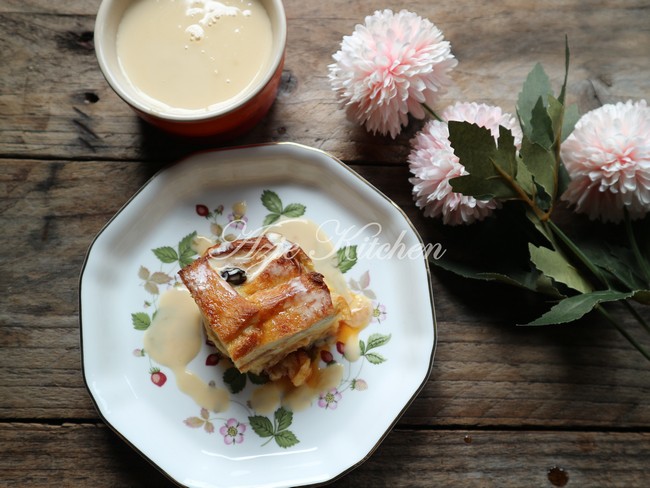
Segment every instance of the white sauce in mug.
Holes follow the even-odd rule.
[[[136,0],[126,9],[117,31],[117,54],[123,73],[135,89],[159,109],[179,113],[202,111],[233,98],[262,76],[271,59],[272,31],[270,18],[259,0]]]

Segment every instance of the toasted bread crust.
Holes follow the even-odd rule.
[[[180,271],[180,277],[189,290],[205,317],[204,323],[209,337],[219,342],[218,349],[226,352],[240,371],[260,373],[276,365],[291,353],[325,338],[335,332],[337,311],[332,302],[331,295],[322,275],[314,271],[311,261],[301,248],[287,241],[273,242],[266,236],[253,239],[244,239],[225,245],[214,246],[191,264]],[[246,271],[250,279],[241,285],[231,285],[220,275],[219,267],[235,266]]]
[[[257,309],[251,305],[243,298],[203,259],[198,259],[180,271],[179,275],[204,315],[218,330],[217,334],[221,341],[229,342],[239,335],[242,329],[247,326],[257,313]]]

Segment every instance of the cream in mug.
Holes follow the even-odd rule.
[[[136,0],[126,9],[117,31],[117,54],[123,73],[134,88],[158,109],[180,114],[208,110],[235,97],[262,77],[271,60],[272,32],[270,19],[260,0],[200,0]]]

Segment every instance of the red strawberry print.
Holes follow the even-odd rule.
[[[207,206],[206,205],[198,204],[195,206],[196,212],[199,216],[205,217],[209,214],[209,210]]]
[[[206,366],[214,366],[218,364],[220,359],[220,354],[216,353],[212,353],[207,356],[207,357],[205,362]]]
[[[343,342],[339,341],[336,344],[336,348],[338,352],[342,355],[344,354],[345,346]]]
[[[150,372],[151,376],[151,380],[153,384],[159,387],[161,387],[166,383],[167,379],[166,375],[157,368],[151,368]]]

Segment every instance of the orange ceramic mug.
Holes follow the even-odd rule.
[[[253,128],[267,113],[275,99],[281,78],[286,46],[286,18],[281,0],[258,0],[268,16],[270,22],[271,38],[269,59],[266,61],[253,81],[228,99],[198,110],[180,110],[157,103],[141,91],[128,76],[120,59],[118,49],[118,30],[128,8],[136,2],[145,0],[103,0],[97,14],[95,30],[95,49],[100,68],[112,89],[144,120],[164,130],[178,135],[194,137],[217,136],[221,139],[231,138],[244,133]],[[188,6],[194,8],[218,3],[220,2],[186,2]]]

